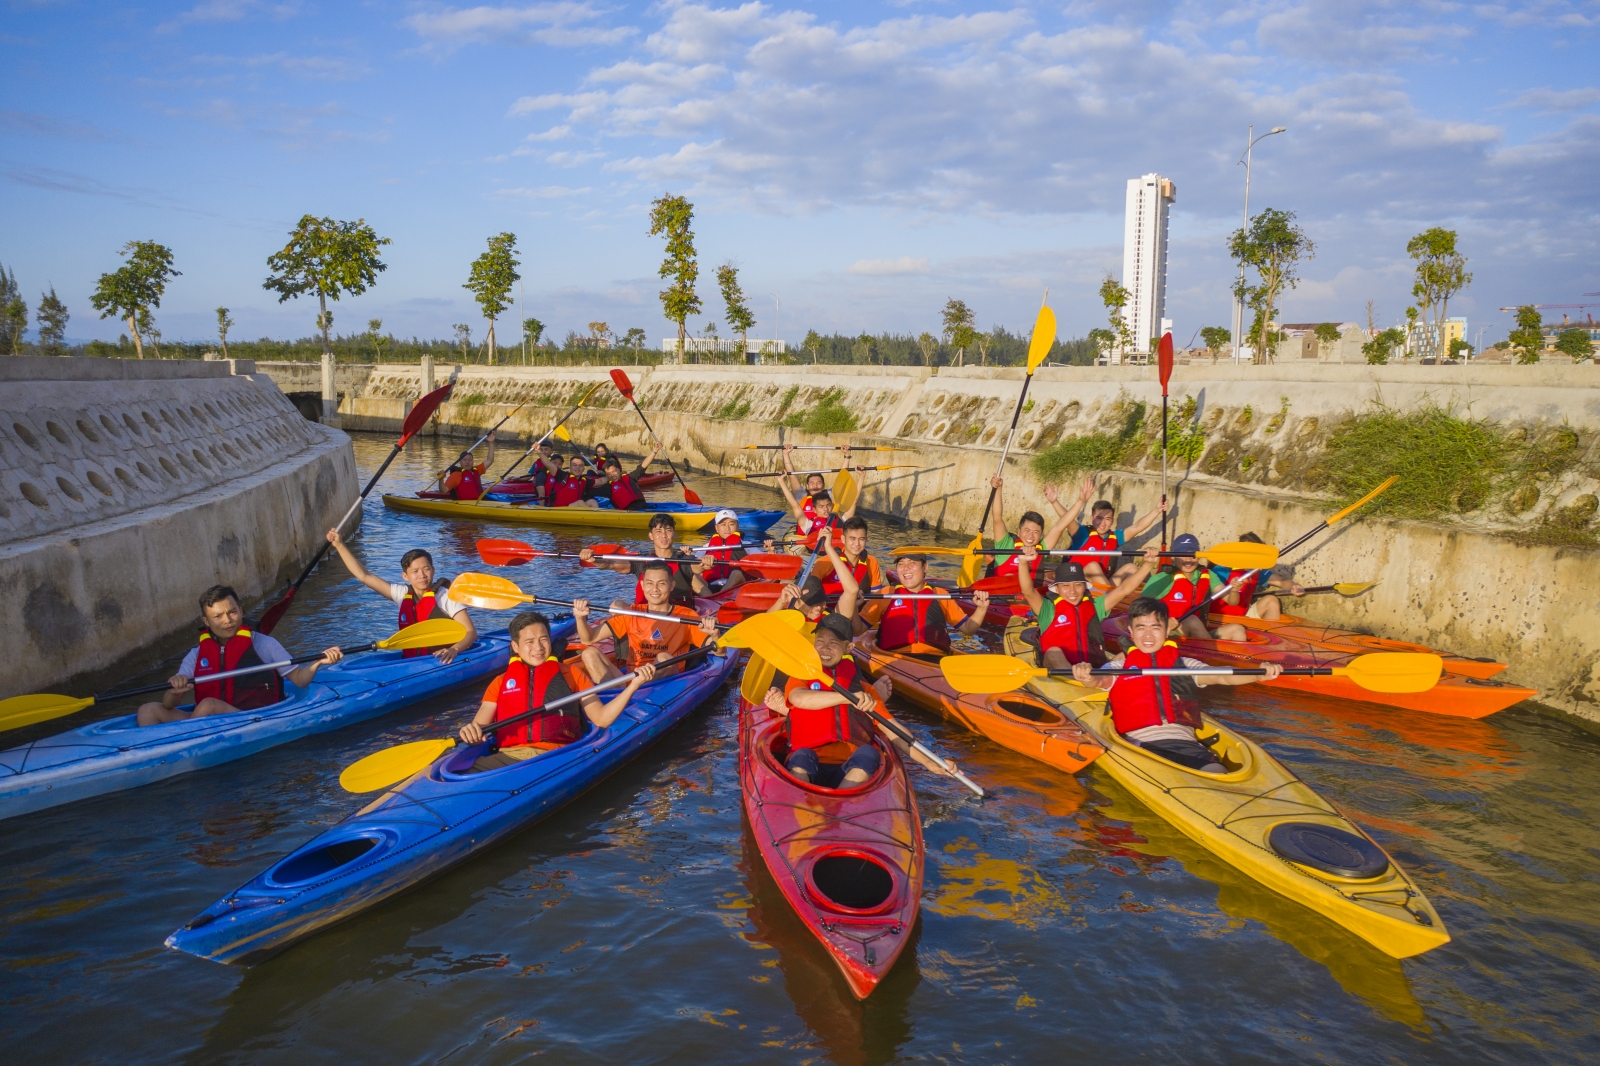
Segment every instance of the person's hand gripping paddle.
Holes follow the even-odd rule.
[[[652,439],[662,450],[662,456],[683,489],[685,502],[698,506],[702,505],[702,499],[687,486],[672,461],[665,453],[665,448],[643,413],[634,396],[634,387],[627,375],[621,368],[613,368],[610,372],[610,376],[621,394],[628,399],[643,422]]]

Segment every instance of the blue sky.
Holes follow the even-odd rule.
[[[1257,147],[1251,205],[1293,210],[1318,247],[1284,320],[1363,320],[1368,299],[1385,326],[1410,302],[1406,238],[1434,224],[1458,229],[1476,281],[1454,305],[1489,342],[1505,335],[1504,303],[1571,303],[1600,288],[1600,1],[1506,4],[1333,2],[996,4],[919,2],[708,5],[557,2],[469,7],[422,3],[219,0],[181,4],[11,0],[0,33],[0,261],[15,272],[31,307],[52,283],[73,312],[68,336],[115,338],[119,326],[96,318],[87,297],[126,240],[155,238],[172,247],[180,270],[156,318],[167,338],[214,336],[214,307],[232,307],[238,337],[309,335],[316,311],[306,300],[280,305],[261,286],[266,260],[301,213],[365,218],[393,242],[376,289],[335,306],[335,330],[363,329],[371,316],[399,335],[446,336],[455,321],[484,326],[461,282],[490,234],[515,231],[522,249],[526,308],[558,337],[595,319],[667,335],[656,296],[661,243],[646,236],[648,202],[669,190],[694,200],[706,312],[721,316],[711,268],[729,258],[740,265],[764,337],[772,335],[776,292],[781,334],[794,342],[807,330],[935,331],[945,298],[964,298],[987,325],[1026,330],[1046,285],[1066,337],[1101,323],[1095,289],[1107,269],[1119,273],[1125,180],[1155,170],[1176,181],[1168,307],[1181,344],[1202,324],[1227,324],[1229,269],[1223,246],[1241,211],[1245,127],[1290,129]]]

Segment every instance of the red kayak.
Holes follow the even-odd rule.
[[[834,791],[798,782],[783,767],[788,745],[782,717],[740,698],[740,766],[745,811],[763,861],[799,919],[827,949],[858,999],[865,999],[894,964],[912,935],[919,909],[924,873],[924,848],[919,815],[903,762],[890,744],[874,738],[883,758],[877,774],[857,788]]]

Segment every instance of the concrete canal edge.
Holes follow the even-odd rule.
[[[1377,403],[1396,411],[1432,404],[1532,434],[1571,429],[1582,459],[1561,475],[1540,484],[1539,504],[1515,517],[1491,509],[1456,520],[1421,522],[1365,517],[1316,540],[1286,561],[1302,584],[1381,579],[1379,586],[1359,598],[1307,597],[1295,608],[1312,620],[1510,663],[1505,679],[1540,689],[1542,703],[1600,721],[1600,598],[1594,595],[1595,548],[1534,543],[1526,534],[1540,520],[1600,489],[1593,458],[1600,438],[1600,366],[1300,366],[1290,362],[1271,366],[1191,365],[1178,367],[1170,389],[1174,413],[1187,402],[1201,445],[1192,462],[1171,464],[1176,527],[1222,541],[1252,529],[1271,542],[1287,543],[1335,509],[1324,496],[1303,490],[1304,474],[1338,425]],[[775,469],[773,453],[742,450],[744,445],[779,441],[893,445],[909,452],[867,454],[864,462],[915,462],[917,469],[872,475],[862,503],[866,511],[916,525],[972,533],[984,505],[983,487],[995,469],[1021,379],[1020,369],[816,366],[691,366],[625,367],[646,410],[675,457],[711,474]],[[455,380],[453,397],[425,432],[471,440],[522,400],[530,400],[501,433],[507,440],[536,438],[594,382],[605,384],[571,423],[575,439],[641,453],[648,443],[635,415],[607,381],[609,367],[439,366],[430,368],[438,381]],[[1031,459],[1061,441],[1093,433],[1113,433],[1134,411],[1159,424],[1160,396],[1153,367],[1041,368],[1007,466],[1009,518],[1044,502]],[[423,386],[423,368],[412,364],[339,365],[335,384],[340,422],[347,430],[395,431]],[[1154,505],[1160,493],[1160,457],[1143,448],[1101,478],[1101,494],[1119,505],[1119,522]],[[816,436],[775,424],[796,413],[814,411],[829,396],[857,417],[856,433]],[[307,410],[320,398],[324,380],[318,364],[272,363],[260,366]]]
[[[353,450],[345,433],[305,420],[272,381],[247,361],[144,361],[95,358],[5,357],[0,360],[0,582],[14,602],[0,617],[0,698],[49,689],[68,677],[104,678],[149,666],[139,654],[199,626],[197,595],[213,583],[231,584],[244,596],[247,609],[297,575],[332,524],[359,492]]]

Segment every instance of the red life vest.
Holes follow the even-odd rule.
[[[948,652],[952,649],[948,628],[941,601],[887,599],[888,606],[879,623],[876,641],[879,647],[887,650],[905,647],[912,644],[923,644]],[[899,593],[913,594],[897,583],[885,592],[885,596],[892,597]],[[926,593],[934,591],[925,586],[918,593]]]
[[[708,582],[725,579],[732,571],[731,560],[743,556],[742,545],[742,534],[737,532],[724,539],[720,534],[713,534],[708,541],[708,547],[728,549],[720,551],[708,551],[705,556],[709,564],[702,572],[702,579]],[[737,551],[731,549],[741,549]]]
[[[1118,677],[1110,690],[1109,697],[1115,728],[1123,734],[1156,725],[1177,724],[1198,728],[1202,723],[1198,701],[1198,687],[1190,677]],[[1131,648],[1125,655],[1125,665],[1130,668],[1156,667],[1171,668],[1179,665],[1180,655],[1176,644],[1168,640],[1153,658],[1137,648]]]
[[[849,567],[858,585],[864,593],[870,589],[870,570],[868,557],[864,552],[861,561]],[[824,592],[828,595],[842,595],[843,587],[837,573],[828,565],[826,574],[821,576],[821,581]]]
[[[196,703],[208,698],[220,699],[240,710],[262,708],[281,701],[284,697],[282,679],[275,669],[218,681],[203,681],[204,676],[264,664],[254,647],[254,635],[248,628],[242,628],[221,648],[208,628],[200,634],[196,657],[194,695]]]
[[[1211,575],[1209,570],[1202,567],[1195,570],[1195,579],[1186,578],[1181,572],[1174,573],[1171,586],[1161,599],[1167,605],[1170,617],[1179,618],[1198,603],[1203,602],[1211,593]]]
[[[817,517],[812,496],[808,494],[800,502],[800,510],[803,517],[809,521],[814,521]]]
[[[504,675],[496,705],[495,722],[524,713],[543,704],[548,686],[561,672],[561,663],[553,656],[532,670],[518,657],[513,656]],[[531,745],[540,742],[565,744],[579,739],[583,732],[581,706],[574,702],[494,733],[496,748]]]
[[[1044,606],[1050,608],[1048,613],[1041,613],[1038,623],[1041,653],[1048,648],[1060,648],[1069,663],[1088,662],[1097,666],[1105,661],[1102,628],[1092,595],[1086,594],[1075,606],[1054,596],[1047,596]]]
[[[1009,555],[997,555],[991,567],[991,576],[1014,576],[1018,573],[1021,556],[1020,551],[1021,541],[1013,538],[1013,545]],[[1045,560],[1041,557],[1035,565]]]
[[[1234,583],[1230,574],[1230,583],[1238,594],[1239,601],[1236,605],[1227,603],[1227,595],[1220,596],[1212,605],[1212,609],[1220,614],[1228,616],[1245,616],[1250,608],[1262,577],[1261,571],[1251,571],[1249,577]]]
[[[414,590],[408,590],[399,605],[399,614],[398,627],[402,629],[434,617],[444,617],[443,612],[438,610],[434,591],[430,589],[419,600],[415,595]],[[432,653],[430,648],[416,648],[403,651],[402,657],[413,658]]]
[[[610,485],[610,498],[614,508],[626,510],[641,507],[645,501],[644,495],[630,475],[625,475]]]
[[[461,500],[475,500],[481,497],[483,493],[482,478],[476,467],[469,467],[461,472],[461,478],[452,490],[453,498]]]
[[[824,523],[819,516],[813,516],[809,521],[804,540],[806,547],[815,550],[820,540],[820,534],[825,527],[833,530],[833,541],[837,546],[842,534],[842,522],[837,513],[830,512],[828,520]]]
[[[790,704],[786,725],[791,751],[803,748],[816,749],[832,743],[856,744],[852,735],[849,705],[839,704],[824,708],[800,708]],[[826,674],[841,687],[850,690],[859,675],[854,659],[847,653],[833,669],[824,668]],[[789,692],[799,689],[818,691],[828,690],[829,686],[821,680],[806,682],[793,679],[787,687]]]
[[[1091,532],[1079,550],[1118,550],[1121,546],[1116,530],[1111,530],[1104,538],[1097,532]],[[1092,563],[1099,565],[1108,573],[1115,569],[1117,560],[1109,556],[1077,555],[1071,557],[1071,561],[1076,562],[1081,566],[1086,566]]]

